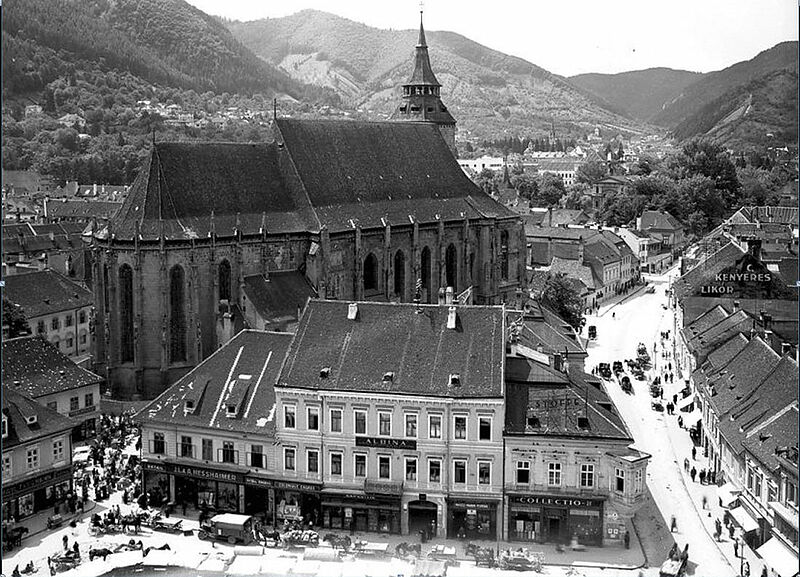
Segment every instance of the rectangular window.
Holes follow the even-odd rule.
[[[201,443],[202,449],[202,460],[207,461],[213,461],[213,439],[202,439]]]
[[[634,476],[634,483],[635,493],[638,494],[642,493],[644,489],[644,477],[642,469],[636,469]]]
[[[307,469],[309,473],[319,473],[319,452],[316,450],[307,450]]]
[[[39,468],[39,451],[38,447],[32,447],[27,449],[26,453],[27,467],[28,470],[35,470]]]
[[[379,478],[384,479],[391,479],[391,473],[390,469],[391,459],[389,456],[378,456],[379,474]]]
[[[758,472],[755,476],[754,489],[754,493],[757,498],[760,498],[762,494],[762,477]]]
[[[442,415],[429,415],[429,438],[434,439],[441,439],[442,435]]]
[[[466,462],[462,460],[457,460],[453,462],[453,482],[456,484],[466,484]]]
[[[152,453],[157,454],[165,454],[166,445],[165,441],[165,437],[164,433],[160,432],[155,432],[153,438],[153,442]]]
[[[753,481],[754,477],[752,469],[748,467],[747,472],[747,488],[752,491],[753,489]]]
[[[417,438],[417,421],[418,417],[417,414],[405,414],[405,438]]]
[[[367,476],[366,467],[366,455],[362,454],[354,454],[354,476],[356,477],[363,478]]]
[[[478,461],[478,485],[491,485],[491,463],[484,461]]]
[[[492,421],[491,417],[479,417],[479,440],[491,441],[491,435]]]
[[[58,408],[57,401],[49,401],[51,402],[47,402],[47,408],[57,412]]]
[[[580,469],[580,477],[579,484],[581,488],[590,488],[594,487],[594,478],[595,474],[594,469],[595,468],[593,464],[581,464]]]
[[[342,433],[342,409],[330,409],[330,432],[335,433]]]
[[[61,439],[53,441],[53,462],[60,462],[64,460],[65,456],[64,445],[64,441]]]
[[[66,317],[65,315],[65,325],[66,327],[70,327],[73,326],[73,318],[71,315],[67,315]]]
[[[284,448],[284,469],[287,471],[295,471],[295,448]]]
[[[71,337],[67,337],[66,341],[66,345],[65,345],[67,349],[71,349],[74,345],[74,342],[72,337],[70,336]]]
[[[798,500],[797,489],[797,485],[787,480],[785,487],[785,502],[797,508]]]
[[[227,463],[236,463],[236,457],[234,449],[234,442],[225,441],[223,442],[222,455],[222,462]]]
[[[429,460],[429,470],[428,479],[429,483],[441,483],[441,461],[437,459]]]
[[[307,407],[307,429],[315,431],[319,430],[319,407]]]
[[[79,409],[79,398],[78,396],[74,396],[70,398],[70,411],[74,411]]]
[[[46,330],[44,321],[38,321],[37,326],[37,334],[45,334]]]
[[[296,429],[296,407],[292,405],[284,405],[284,428],[289,429]]]
[[[548,464],[548,486],[561,486],[561,474],[562,468],[561,463],[552,462]]]
[[[405,459],[405,481],[416,482],[417,480],[417,457],[409,457]]]
[[[194,457],[193,453],[192,438],[189,436],[181,436],[180,453],[181,457],[188,458],[192,458]]]
[[[87,343],[87,335],[84,333],[82,333],[79,338],[79,342],[82,346],[83,345]]]
[[[59,326],[59,321],[58,317],[53,317],[51,323],[51,329],[55,331],[55,330],[59,330],[60,324]]]
[[[266,468],[266,461],[262,445],[251,445],[250,460],[250,466],[257,468]]]
[[[391,413],[387,412],[379,412],[379,436],[391,436]]]
[[[354,430],[356,435],[367,435],[367,415],[366,411],[362,410],[354,410]]]
[[[624,492],[625,488],[625,471],[619,468],[615,468],[615,490],[618,492]]]
[[[516,466],[516,483],[521,484],[528,484],[530,481],[530,461],[517,461]]]
[[[87,316],[86,311],[82,310],[79,313],[79,324],[85,324],[87,321]]]
[[[12,457],[11,453],[3,454],[3,477],[7,479],[11,478],[13,474]]]
[[[454,416],[454,439],[467,439],[467,416]]]
[[[94,406],[94,402],[93,393],[87,393],[89,394],[85,394],[85,407],[90,407]]]
[[[342,453],[330,453],[330,474],[334,476],[342,476]]]

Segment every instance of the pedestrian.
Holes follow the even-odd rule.
[[[615,317],[615,312],[612,312],[612,319],[616,318]]]
[[[668,364],[668,368],[671,373],[672,370],[672,364],[670,361]]]
[[[62,541],[64,549],[66,552],[68,549],[68,537],[66,534],[62,537]]]
[[[733,542],[734,552],[734,556],[738,558],[739,554],[738,552],[739,550],[739,544],[738,540],[736,540]]]
[[[626,549],[629,549],[630,547],[630,535],[627,529],[624,535],[624,544]]]
[[[677,420],[679,428],[683,429],[683,420],[682,416],[679,415]],[[693,448],[693,453],[695,452]],[[694,454],[693,457],[694,459]]]
[[[719,518],[716,518],[715,521],[715,527],[717,532],[721,534],[722,530],[722,524]]]
[[[696,447],[693,446],[692,451],[692,460],[696,460]]]
[[[76,557],[78,557],[80,556],[79,551],[79,546],[77,541],[75,541],[72,548],[74,552]]]
[[[699,476],[700,484],[704,484],[705,482],[706,474],[705,469],[701,469],[699,473]]]
[[[673,397],[673,401],[672,399],[673,404],[677,404],[677,394],[674,394]],[[665,379],[666,381],[666,376]]]
[[[710,483],[712,484],[716,484],[716,471],[714,470],[710,471],[711,479]]]
[[[677,524],[675,516],[674,515],[671,517],[670,528],[671,533],[676,531],[677,529]]]
[[[685,458],[684,461],[684,468],[686,472],[688,472],[690,468],[688,458]]]
[[[706,495],[703,495],[702,498],[702,507],[704,510],[707,509],[708,504],[708,500]]]
[[[690,472],[690,476],[693,483],[695,480],[695,479],[697,472],[694,466],[693,466]]]
[[[735,528],[732,522],[728,526],[730,540],[734,540]]]
[[[669,382],[672,383],[673,381],[673,374],[671,371],[669,374]]]
[[[731,516],[730,511],[726,509],[724,513],[723,520],[724,525],[727,527],[731,524]]]

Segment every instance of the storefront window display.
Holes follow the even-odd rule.
[[[465,503],[453,502],[448,505],[449,514],[448,525],[448,537],[453,538],[482,539],[494,539],[496,535],[496,505],[492,503]]]
[[[18,506],[19,516],[22,517],[26,517],[32,515],[34,512],[34,497],[32,493],[24,495],[19,498]]]
[[[563,496],[514,495],[509,497],[509,539],[518,541],[555,542],[567,542],[574,537],[582,544],[591,545],[601,545],[603,540],[603,500]]]
[[[236,484],[218,482],[218,501],[217,508],[221,510],[234,511],[238,511],[239,504],[238,487]]]

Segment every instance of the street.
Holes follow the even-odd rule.
[[[647,474],[648,486],[668,533],[671,517],[675,517],[677,528],[672,536],[681,549],[689,543],[690,571],[699,576],[738,576],[738,567],[733,568],[719,548],[724,545],[716,543],[710,532],[699,511],[708,516],[696,502],[701,499],[698,493],[705,491],[712,502],[717,500],[712,486],[703,486],[691,482],[683,471],[684,459],[692,460],[690,439],[687,431],[678,427],[677,417],[652,410],[648,380],[640,381],[631,378],[633,394],[625,394],[614,377],[605,382],[607,391],[629,427],[637,448],[652,455]],[[670,279],[678,274],[675,268],[663,275],[646,277],[656,291],[650,294],[642,290],[617,305],[602,307],[599,314],[588,317],[586,325],[596,325],[598,338],[588,345],[587,372],[600,363],[635,358],[638,343],[646,344],[654,366],[648,373],[649,379],[669,372],[668,365],[673,359],[662,357],[661,332],[669,330],[673,340],[673,309],[664,307],[668,300],[665,295]],[[674,383],[663,383],[664,404],[685,385],[677,376]],[[663,539],[664,531],[658,532],[652,527],[636,527],[641,532],[651,531]],[[658,569],[654,566],[646,574],[658,575]],[[697,421],[696,413],[686,427]],[[698,461],[695,466],[699,472],[701,465]],[[661,562],[651,559],[653,565]],[[666,350],[672,351],[671,343]]]

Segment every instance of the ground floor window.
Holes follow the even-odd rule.
[[[485,539],[494,539],[496,535],[496,505],[487,503],[460,503],[448,505],[448,538]]]
[[[18,509],[20,517],[26,517],[31,515],[35,512],[34,505],[34,497],[33,493],[29,493],[19,498],[18,503]]]
[[[324,528],[364,532],[372,532],[396,534],[400,534],[400,522],[401,514],[399,508],[372,505],[368,506],[355,502],[351,505],[343,503],[323,503],[323,517],[322,524]]]

